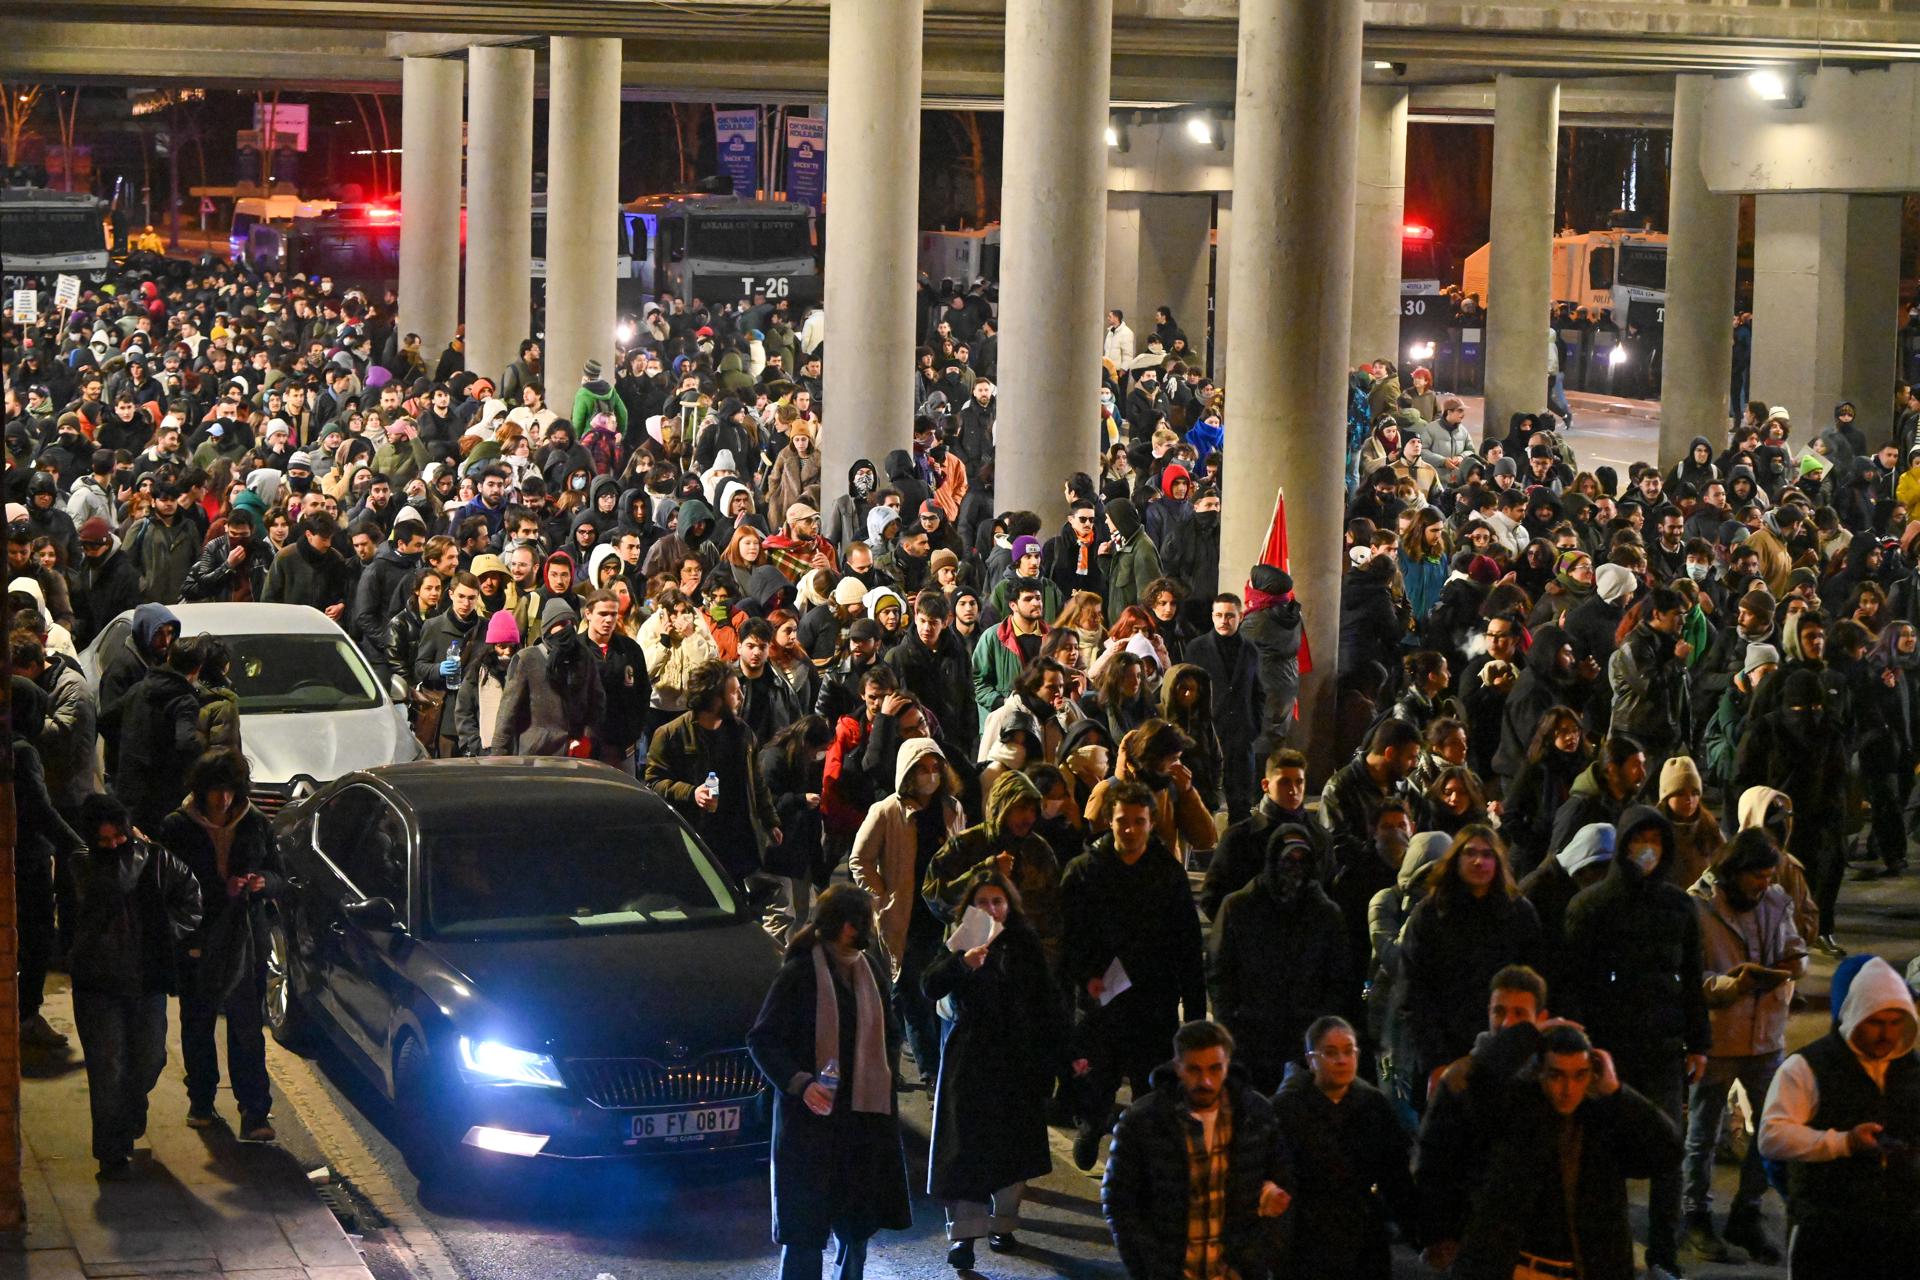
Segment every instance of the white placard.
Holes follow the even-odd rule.
[[[54,293],[54,303],[57,309],[70,309],[76,306],[79,300],[81,284],[79,277],[67,274],[59,274],[56,279],[56,285]]]
[[[968,906],[961,922],[949,939],[948,946],[951,951],[962,954],[976,947],[987,945],[1001,932],[1002,926],[993,916],[978,906]]]
[[[13,309],[15,322],[25,324],[38,323],[37,290],[22,288],[13,292]]]

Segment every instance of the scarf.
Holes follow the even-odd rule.
[[[1090,525],[1083,531],[1076,532],[1077,550],[1077,560],[1076,575],[1083,578],[1089,574],[1091,566],[1091,559],[1095,545],[1096,531]]]
[[[892,1076],[887,1060],[883,1011],[877,986],[863,954],[856,950],[844,953],[824,942],[813,949],[813,964],[816,986],[815,1049],[816,1075],[839,1056],[839,1007],[826,952],[834,950],[833,962],[854,995],[856,1017],[855,1042],[856,1061],[852,1064],[852,1111],[890,1116],[892,1108]],[[847,1081],[847,1064],[839,1065],[842,1085]]]

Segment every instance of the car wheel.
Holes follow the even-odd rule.
[[[265,1021],[277,1042],[292,1051],[310,1057],[316,1040],[315,1030],[297,989],[296,962],[285,920],[276,917],[269,926],[267,953],[265,959]]]
[[[448,1115],[458,1092],[444,1076],[417,1035],[405,1036],[396,1055],[394,1074],[399,1145],[406,1161],[423,1185],[448,1179],[458,1163],[460,1135],[454,1130],[457,1122]]]

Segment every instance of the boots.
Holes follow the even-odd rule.
[[[1776,1266],[1782,1259],[1782,1254],[1767,1235],[1758,1206],[1736,1206],[1730,1214],[1724,1240],[1745,1250],[1752,1262]]]
[[[1744,1255],[1729,1247],[1729,1243],[1715,1230],[1711,1210],[1690,1212],[1686,1218],[1683,1240],[1685,1247],[1700,1261],[1720,1263],[1736,1263],[1746,1261]]]

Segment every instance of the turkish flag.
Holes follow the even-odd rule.
[[[1290,574],[1290,558],[1284,493],[1284,489],[1276,489],[1276,499],[1267,539],[1259,563],[1273,567]],[[1311,673],[1313,667],[1307,636],[1303,627],[1297,666],[1302,675]],[[1265,594],[1255,590],[1250,583],[1246,584],[1245,593],[1250,609],[1265,600]],[[1294,594],[1290,592],[1283,599],[1294,599]]]

